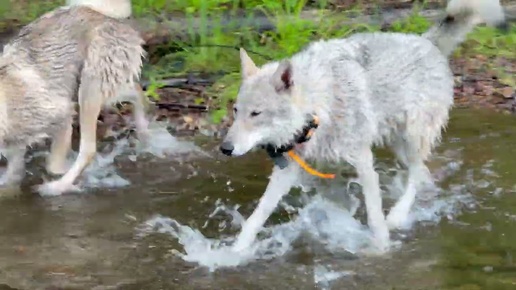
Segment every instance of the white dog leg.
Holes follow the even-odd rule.
[[[233,246],[234,251],[241,251],[249,247],[255,240],[256,236],[263,226],[268,218],[273,212],[284,195],[288,194],[291,188],[295,185],[299,177],[299,165],[292,163],[287,168],[281,169],[275,166],[268,185],[264,194],[261,198],[259,203],[256,209],[243,225],[242,230]]]
[[[26,147],[15,148],[17,147],[11,147],[2,151],[2,155],[6,158],[8,162],[6,171],[0,178],[0,186],[5,186],[18,185],[23,179],[25,175],[25,159]]]
[[[38,189],[41,195],[51,196],[60,195],[65,192],[78,190],[74,183],[77,178],[89,164],[96,154],[96,139],[97,119],[100,113],[103,102],[99,88],[99,84],[95,82],[91,83],[84,82],[81,86],[79,92],[79,96],[80,112],[79,116],[80,120],[80,144],[79,155],[68,172],[59,179],[42,185]]]
[[[148,141],[149,137],[149,132],[148,125],[149,127],[149,122],[146,117],[145,110],[146,106],[145,106],[144,102],[148,102],[140,86],[136,85],[135,93],[137,94],[133,103],[134,111],[133,111],[135,122],[138,139],[142,142]]]
[[[357,171],[359,180],[361,184],[367,212],[368,220],[368,224],[373,233],[375,239],[374,243],[380,252],[384,252],[388,250],[390,246],[390,241],[389,232],[382,209],[382,200],[379,183],[379,177],[377,173],[374,169],[373,154],[370,148],[364,148],[359,156],[353,162]]]
[[[416,198],[417,191],[422,183],[428,182],[430,174],[426,166],[421,159],[418,161],[409,161],[408,168],[409,171],[407,185],[405,192],[391,209],[387,217],[387,223],[390,229],[401,229],[409,226],[409,215]]]
[[[139,140],[144,143],[149,140],[149,121],[146,117],[147,104],[150,102],[145,95],[140,85],[137,83],[132,87],[121,90],[120,94],[116,98],[117,100],[122,101],[130,101],[133,105],[133,116],[136,128],[137,135]]]
[[[47,171],[53,174],[65,174],[69,167],[67,163],[67,156],[71,149],[72,127],[72,119],[70,118],[60,131],[58,131],[53,137],[50,152],[47,159],[47,165],[46,167]]]

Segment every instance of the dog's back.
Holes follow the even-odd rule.
[[[132,81],[139,76],[143,51],[142,45],[143,41],[138,32],[123,21],[106,16],[85,6],[73,6],[60,8],[44,15],[21,30],[17,37],[10,41],[4,50],[4,57],[22,65],[31,66],[49,83],[49,87],[56,94],[66,95],[70,97],[75,96],[83,73],[89,74],[100,79],[106,92],[106,97],[113,96],[116,87]]]
[[[374,108],[380,136],[390,138],[393,130],[400,124],[405,124],[409,127],[417,120],[428,119],[425,124],[432,127],[431,132],[439,132],[441,127],[448,121],[448,110],[453,104],[453,77],[446,58],[436,46],[429,40],[416,35],[392,33],[372,33],[367,34],[356,34],[346,40],[352,43],[359,44],[360,57],[359,61],[367,73],[366,77],[371,95],[371,103]],[[423,131],[428,128],[414,128],[414,130]],[[431,139],[438,138],[431,135]]]

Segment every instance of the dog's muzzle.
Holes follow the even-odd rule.
[[[233,151],[234,151],[234,145],[232,143],[228,142],[223,142],[220,146],[220,150],[224,155],[231,156]]]

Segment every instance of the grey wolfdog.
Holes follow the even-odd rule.
[[[96,136],[97,118],[103,106],[107,103],[123,100],[132,101],[135,105],[135,116],[137,129],[142,132],[146,130],[148,123],[145,117],[143,97],[138,85],[144,53],[142,46],[144,42],[139,33],[123,20],[131,15],[131,0],[73,0],[67,2],[68,6],[62,7],[47,13],[23,28],[5,47],[0,59],[0,147],[8,162],[7,170],[0,180],[1,185],[16,186],[23,179],[25,172],[24,155],[28,147],[47,137],[52,137],[51,151],[47,161],[47,171],[56,174],[64,174],[60,179],[46,183],[38,188],[41,194],[55,195],[75,189],[74,182],[96,154]],[[80,133],[81,137],[79,154],[73,165],[68,169],[66,163],[66,158],[71,146],[72,122],[75,101],[79,104]]]
[[[359,33],[344,39],[323,40],[314,42],[291,58],[257,67],[242,48],[241,55],[242,83],[234,107],[235,119],[219,149],[228,156],[241,156],[256,147],[268,145],[278,148],[295,143],[294,139],[307,124],[307,115],[317,115],[319,123],[310,140],[293,148],[298,154],[309,160],[328,162],[347,162],[355,168],[364,195],[369,227],[373,234],[373,251],[380,253],[388,251],[391,245],[389,230],[400,228],[406,223],[418,189],[422,184],[433,183],[425,162],[430,156],[432,149],[439,143],[442,129],[446,126],[453,103],[453,79],[447,58],[475,26],[482,23],[499,26],[505,25],[505,16],[498,0],[452,0],[447,4],[445,17],[422,36],[398,33]],[[291,161],[285,169],[275,166],[267,187],[256,209],[246,222],[233,247],[237,251],[248,248],[282,197],[294,186],[299,185],[300,166]],[[382,200],[378,176],[373,167],[374,156],[371,149],[374,145],[391,147],[398,160],[408,168],[408,177],[405,191],[385,219],[382,210]]]

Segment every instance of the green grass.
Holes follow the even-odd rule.
[[[144,67],[144,78],[151,80],[152,84],[147,94],[154,99],[160,98],[155,91],[161,86],[159,80],[193,71],[212,72],[224,72],[225,76],[220,79],[208,90],[208,94],[217,96],[216,109],[212,110],[212,120],[219,123],[226,114],[226,104],[236,97],[240,83],[240,70],[238,47],[245,47],[257,64],[262,64],[271,59],[279,59],[290,56],[300,50],[312,40],[345,37],[355,32],[378,31],[380,27],[363,24],[349,25],[342,24],[345,20],[345,13],[336,13],[328,10],[328,0],[311,1],[305,0],[179,0],[175,1],[161,0],[132,0],[134,17],[150,17],[158,18],[168,14],[181,15],[187,19],[187,38],[180,40],[174,40],[162,49],[169,53],[161,53],[160,61]],[[488,57],[501,56],[514,60],[514,48],[516,44],[516,25],[509,32],[504,34],[492,28],[482,27],[475,30],[468,39],[469,48],[457,50],[456,55],[460,56],[483,55]],[[51,0],[32,1],[26,0],[14,1],[0,0],[0,29],[26,24],[45,12],[63,4],[65,1]],[[220,22],[224,14],[235,13],[243,7],[246,11],[245,16],[251,20],[258,12],[266,15],[278,28],[273,32],[259,33],[238,23],[233,23],[233,29],[224,30]],[[411,17],[391,24],[390,30],[395,32],[412,33],[423,33],[433,24],[415,12]],[[310,20],[304,20],[300,16],[309,4],[311,9],[318,8],[318,14]],[[506,74],[503,70],[498,70],[500,80],[509,85],[514,84],[514,77]],[[194,18],[199,26],[193,29]],[[416,7],[416,12],[423,7]]]

